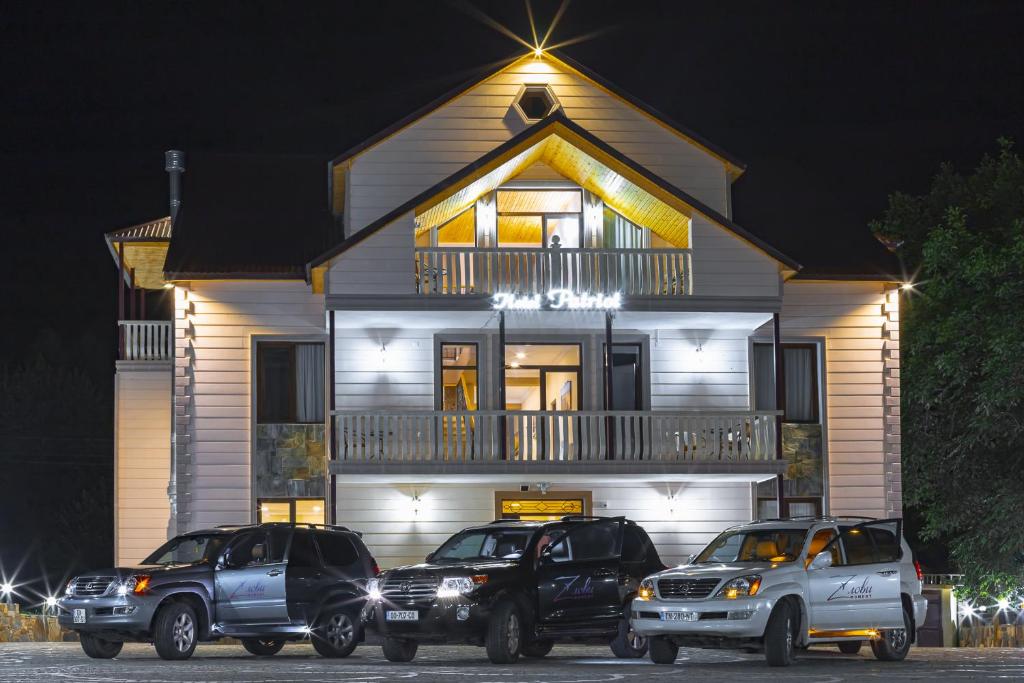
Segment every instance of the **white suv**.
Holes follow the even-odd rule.
[[[687,564],[645,578],[631,607],[631,623],[636,633],[650,638],[649,654],[655,663],[673,664],[680,647],[734,647],[753,651],[764,650],[769,666],[786,666],[792,662],[795,649],[823,643],[835,643],[843,653],[858,653],[863,641],[868,640],[877,659],[895,661],[904,659],[926,612],[919,567],[903,537],[900,519],[835,517],[757,521],[727,529]]]

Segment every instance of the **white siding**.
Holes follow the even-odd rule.
[[[651,406],[653,410],[744,410],[749,406],[748,334],[740,330],[675,330],[663,329],[651,337],[650,351],[651,359]]]
[[[214,282],[193,282],[187,293],[186,336],[178,342],[187,344],[186,353],[178,359],[180,373],[191,376],[187,387],[192,397],[187,427],[190,438],[191,470],[189,528],[201,528],[219,524],[252,522],[250,495],[251,337],[255,335],[306,335],[325,334],[323,295],[314,295],[302,282],[218,281]]]
[[[147,362],[131,365],[120,363],[115,376],[115,560],[119,566],[137,564],[169,537],[170,508],[167,490],[170,476],[172,375],[170,363]]]
[[[734,234],[698,215],[693,215],[691,245],[693,253],[693,293],[697,296],[722,297],[778,297],[780,282],[779,266],[776,261]]]
[[[433,337],[435,330],[417,328],[409,329],[384,328],[374,329],[356,329],[337,327],[335,343],[335,389],[337,410],[366,410],[385,409],[432,410],[434,378],[433,357]],[[381,354],[382,345],[387,349],[385,358]],[[337,315],[360,315],[357,313],[340,313]]]
[[[781,320],[784,340],[799,337],[825,337],[826,406],[829,462],[830,513],[884,516],[887,510],[886,492],[884,395],[886,379],[884,373],[883,355],[887,342],[887,319],[884,313],[886,291],[883,283],[831,282],[796,282],[786,283]]]
[[[495,148],[527,126],[510,108],[522,84],[549,84],[568,117],[627,156],[721,212],[727,213],[727,181],[724,163],[703,150],[672,133],[640,112],[549,60],[526,60],[516,63],[357,156],[349,172],[346,211],[349,221],[346,226],[349,235]]]
[[[383,568],[420,561],[452,534],[467,526],[489,522],[494,518],[494,492],[515,491],[518,486],[509,484],[417,485],[359,485],[357,476],[346,480],[340,476],[337,491],[337,522],[364,533],[363,539]],[[684,561],[689,554],[697,551],[725,527],[751,519],[751,487],[744,483],[662,483],[634,482],[620,483],[578,481],[551,487],[549,495],[557,498],[559,490],[592,491],[595,515],[624,515],[646,528],[664,561],[670,565]],[[418,505],[412,501],[414,495],[420,499]]]
[[[331,294],[352,294],[356,295],[389,294],[409,295],[415,293],[414,230],[414,217],[410,212],[370,236],[353,248],[343,253],[331,262],[327,286]]]

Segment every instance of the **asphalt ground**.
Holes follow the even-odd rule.
[[[768,668],[761,655],[728,651],[683,649],[675,666],[656,666],[648,660],[618,660],[604,647],[580,646],[557,646],[545,659],[523,659],[511,666],[490,665],[482,648],[463,646],[423,646],[412,664],[395,664],[385,661],[378,646],[361,646],[346,660],[329,660],[318,657],[308,644],[291,644],[272,658],[256,658],[235,645],[200,645],[191,660],[170,663],[159,659],[150,645],[130,644],[114,660],[93,660],[86,657],[77,643],[0,643],[0,681],[70,681],[88,683],[111,683],[121,681],[139,683],[274,681],[302,683],[342,683],[404,681],[428,683],[589,683],[620,682],[654,683],[691,679],[697,681],[797,681],[806,682],[943,680],[1024,680],[1024,649],[914,648],[903,663],[885,663],[874,660],[866,646],[859,655],[843,655],[833,648],[815,648],[801,655],[793,666],[785,669]]]

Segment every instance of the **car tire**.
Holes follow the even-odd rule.
[[[164,660],[183,660],[191,657],[196,647],[198,639],[198,622],[195,612],[191,606],[183,602],[170,602],[159,609],[154,621],[153,632],[153,641],[157,654]]]
[[[241,640],[243,648],[250,653],[257,656],[272,656],[281,651],[285,644],[285,640],[278,640],[251,638],[246,638]]]
[[[650,637],[648,644],[648,653],[652,663],[669,665],[674,664],[677,658],[679,649],[677,645],[666,638],[661,636]]]
[[[383,654],[388,661],[395,662],[409,662],[413,660],[416,654],[418,647],[418,643],[414,641],[389,637],[384,639],[382,646]]]
[[[515,603],[507,600],[498,604],[492,613],[488,626],[485,644],[488,657],[493,664],[512,664],[518,659],[522,647],[523,633],[522,622],[518,608]]]
[[[846,641],[844,642],[837,643],[838,648],[841,653],[849,655],[853,655],[858,654],[862,647],[862,641]]]
[[[361,637],[361,628],[360,621],[357,615],[351,611],[338,608],[324,610],[319,619],[311,635],[312,645],[319,655],[326,658],[343,658],[348,656],[356,649]]]
[[[892,629],[882,630],[878,639],[871,641],[871,648],[876,658],[881,661],[902,661],[906,657],[910,647],[911,617],[904,607],[902,611],[904,625],[904,629]]]
[[[798,627],[799,615],[794,609],[792,604],[789,600],[784,600],[775,607],[770,616],[765,630],[764,641],[764,647],[766,659],[769,666],[776,667],[789,666],[795,659],[795,635]]]
[[[532,641],[524,644],[521,649],[521,654],[526,657],[535,658],[542,658],[549,654],[553,648],[554,644],[554,640],[544,639]]]
[[[81,646],[86,655],[91,658],[100,659],[110,659],[116,657],[121,651],[123,646],[123,642],[105,640],[86,633],[80,633],[79,636]]]
[[[619,621],[617,634],[610,643],[610,647],[614,655],[619,658],[626,659],[643,658],[648,652],[648,639],[633,630],[628,616],[630,612],[630,603],[624,607],[624,617]]]

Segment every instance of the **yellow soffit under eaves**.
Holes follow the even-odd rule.
[[[483,169],[470,180],[439,201],[435,197],[417,207],[416,218],[417,232],[443,224],[471,206],[481,196],[496,189],[538,161],[546,164],[561,175],[602,198],[609,206],[633,223],[647,227],[672,244],[688,246],[691,208],[638,174],[607,157],[584,140],[578,138],[570,142],[567,138],[576,137],[563,127],[555,125],[555,130],[548,130],[540,140],[524,142],[525,148],[490,169]],[[621,173],[608,164],[621,168]]]
[[[165,241],[151,242],[135,242],[125,241],[124,246],[124,256],[126,275],[133,268],[136,286],[145,289],[155,290],[163,288],[166,282],[163,271],[164,262],[168,249],[169,243]],[[113,246],[116,254],[118,249],[118,242],[114,241]]]

